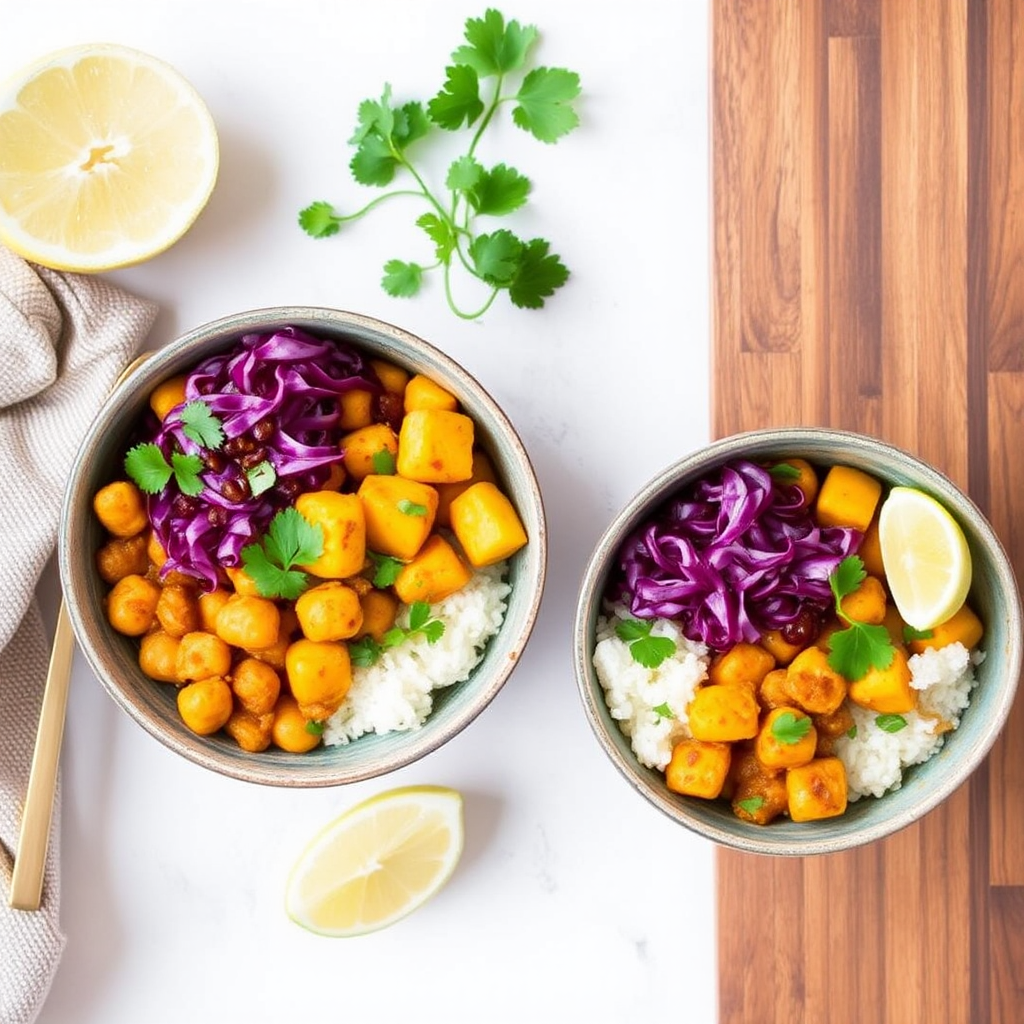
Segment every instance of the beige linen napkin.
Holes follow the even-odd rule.
[[[76,446],[118,376],[149,331],[157,308],[99,278],[57,272],[31,265],[0,246],[0,880],[0,1024],[25,1024],[35,1019],[50,986],[65,942],[59,923],[59,808],[54,812],[40,911],[16,911],[9,907],[10,858],[17,846],[20,813],[28,778],[50,646],[34,596],[38,579],[55,546],[62,494]]]

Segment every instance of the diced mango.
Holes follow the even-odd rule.
[[[410,376],[408,372],[395,364],[385,360],[377,359],[370,359],[370,365],[376,373],[379,380],[385,391],[392,394],[403,395]]]
[[[785,667],[774,669],[766,674],[758,686],[757,695],[762,708],[767,709],[789,705],[791,701],[786,689],[786,681],[787,673]]]
[[[753,738],[758,732],[758,706],[756,698],[749,687],[711,684],[698,689],[687,709],[690,732],[695,739],[717,742],[729,742]]]
[[[844,614],[850,619],[856,622],[870,624],[881,624],[885,619],[887,603],[887,596],[883,583],[876,577],[868,574],[857,588],[842,598],[840,606]]]
[[[413,559],[401,569],[395,581],[394,591],[403,603],[410,604],[416,601],[425,601],[431,604],[444,599],[463,587],[472,577],[472,571],[465,564],[451,545],[439,533],[430,536]]]
[[[756,692],[765,675],[775,667],[775,659],[764,647],[750,643],[739,642],[713,659],[708,670],[709,682],[716,684],[747,684]]]
[[[800,822],[823,819],[844,814],[847,804],[847,784],[845,768],[842,761],[838,757],[815,758],[805,765],[790,769],[786,774],[786,781],[789,815],[794,822]]]
[[[302,632],[307,639],[315,641],[326,641],[347,639],[356,635],[362,626],[363,614],[360,599],[353,589],[338,581],[332,580],[306,590],[296,600],[295,609]]]
[[[880,713],[900,714],[914,710],[917,705],[917,691],[911,687],[911,674],[906,653],[901,647],[895,647],[889,668],[883,669],[871,667],[862,678],[851,682],[849,686],[849,697],[853,702]]]
[[[493,483],[482,481],[471,486],[451,502],[450,515],[451,527],[471,564],[478,568],[504,560],[524,546],[529,539],[512,503]]]
[[[842,465],[835,465],[830,468],[820,488],[816,505],[816,519],[821,526],[834,526],[851,527],[863,532],[868,529],[881,496],[882,487],[878,479],[856,468]]]
[[[885,567],[882,559],[878,528],[878,515],[877,510],[863,536],[856,554],[862,559],[865,570],[871,575],[883,580],[885,579]]]
[[[404,415],[399,434],[398,473],[411,479],[427,483],[448,483],[467,480],[472,476],[473,462],[474,427],[473,420],[462,413],[441,409],[417,409]]]
[[[907,646],[913,654],[921,653],[926,649],[943,647],[957,641],[969,650],[977,646],[983,636],[984,628],[979,618],[970,607],[965,604],[949,619],[930,630],[930,637],[911,640]]]
[[[352,678],[350,657],[346,643],[330,641],[318,642],[302,638],[293,642],[287,649],[285,669],[290,690],[305,718],[319,721],[326,720],[337,710],[351,686]]]
[[[446,527],[450,527],[450,506],[452,501],[474,483],[485,481],[497,484],[498,480],[496,472],[492,462],[488,455],[479,448],[473,451],[472,474],[468,480],[454,483],[439,483],[435,485],[439,499],[436,524]]]
[[[759,730],[755,742],[755,753],[760,762],[770,770],[788,769],[808,763],[814,758],[817,744],[817,731],[810,719],[802,710],[791,707],[778,707],[769,712]]]
[[[366,557],[367,532],[363,504],[356,495],[331,491],[318,491],[301,494],[296,500],[295,507],[310,523],[320,526],[323,534],[323,552],[317,559],[300,567],[305,571],[326,579],[339,579],[355,575],[363,569]]]
[[[837,709],[847,695],[847,681],[829,665],[827,652],[816,646],[812,646],[801,652],[787,667],[784,689],[791,701],[804,710],[813,714],[828,713]]]
[[[387,468],[381,464],[381,458],[393,469],[398,452],[398,437],[387,423],[376,423],[358,429],[343,436],[340,443],[344,453],[343,461],[346,472],[354,480],[358,481],[371,474],[387,474]]]
[[[417,409],[442,409],[453,411],[458,410],[458,401],[453,394],[422,374],[416,374],[409,380],[404,393],[404,412],[408,413]]]
[[[673,748],[671,759],[665,770],[666,784],[669,789],[680,794],[709,799],[719,797],[731,762],[731,747],[728,743],[708,742],[687,738],[679,741]]]
[[[342,430],[351,431],[369,425],[372,421],[373,393],[367,390],[359,389],[353,389],[339,394],[339,406],[340,412],[338,425]]]
[[[391,592],[375,588],[371,588],[359,597],[363,613],[362,625],[356,634],[356,639],[369,635],[379,642],[383,642],[384,634],[394,626],[399,604],[398,598]]]
[[[163,421],[169,412],[178,405],[185,401],[185,386],[187,378],[184,374],[167,379],[159,384],[151,393],[149,399],[149,405],[159,420]]]
[[[435,521],[437,504],[437,492],[429,485],[397,475],[392,476],[371,474],[363,479],[357,492],[365,513],[367,546],[373,551],[407,561],[414,557],[429,535]]]

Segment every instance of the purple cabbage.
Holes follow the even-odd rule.
[[[611,599],[624,603],[637,618],[674,618],[688,639],[704,642],[714,651],[722,651],[741,641],[754,642],[767,630],[783,628],[807,609],[821,615],[833,602],[828,578],[841,560],[856,551],[862,538],[859,530],[817,526],[798,487],[774,479],[767,469],[745,460],[737,460],[704,478],[669,503],[652,519],[634,531],[622,546],[610,591]]]
[[[374,370],[358,351],[343,343],[314,337],[292,326],[269,333],[244,335],[232,351],[206,359],[186,376],[184,403],[168,414],[153,440],[169,459],[173,451],[203,456],[204,448],[185,434],[180,416],[185,404],[201,398],[223,426],[225,442],[266,432],[265,420],[273,423],[273,432],[258,444],[277,476],[274,486],[255,497],[248,493],[244,470],[236,458],[213,459],[214,466],[201,474],[204,490],[194,498],[181,493],[173,478],[165,489],[149,500],[149,517],[156,535],[168,556],[161,575],[175,570],[198,579],[206,590],[218,586],[223,568],[240,565],[242,547],[259,539],[278,510],[291,504],[298,493],[319,488],[329,477],[332,465],[342,460],[339,395],[352,389],[383,391]],[[247,495],[235,501],[229,495],[241,481]]]

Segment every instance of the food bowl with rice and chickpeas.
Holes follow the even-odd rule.
[[[611,761],[634,789],[670,818],[717,843],[756,854],[801,855],[835,852],[879,839],[909,825],[950,795],[979,765],[1007,721],[1022,667],[1021,608],[1014,572],[994,531],[977,507],[945,476],[905,451],[856,433],[792,427],[755,431],[723,439],[669,466],[632,498],[607,529],[589,560],[581,583],[574,626],[574,664],[578,688],[591,728]]]
[[[174,751],[205,767],[246,781],[283,786],[329,786],[375,777],[415,761],[460,732],[489,704],[515,667],[533,630],[546,572],[546,527],[542,499],[527,452],[508,418],[476,379],[434,346],[396,327],[358,314],[315,307],[278,307],[245,312],[199,327],[148,358],[106,401],[80,446],[65,493],[59,547],[60,575],[73,631],[96,677],[131,718]]]

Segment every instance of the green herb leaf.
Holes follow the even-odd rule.
[[[577,73],[559,68],[537,68],[526,76],[516,96],[519,105],[513,110],[513,119],[516,125],[528,131],[542,142],[553,143],[579,125],[579,117],[571,103],[580,93],[580,81]]]
[[[323,532],[320,525],[310,523],[293,506],[278,512],[271,521],[268,530],[260,542],[242,547],[241,556],[244,567],[262,596],[270,598],[278,597],[294,601],[305,589],[308,584],[308,574],[292,566],[314,562],[323,552]]]
[[[199,475],[204,468],[202,460],[198,455],[186,455],[180,452],[173,452],[171,458],[171,466],[176,483],[183,494],[190,496],[196,496],[202,492],[204,484]]]
[[[644,620],[631,619],[629,620],[621,620],[616,623],[616,635],[622,640],[627,643],[647,637],[651,634],[652,626],[652,622]]]
[[[423,269],[419,264],[392,259],[385,264],[382,286],[387,293],[395,297],[411,297],[419,292],[422,282]]]
[[[430,618],[430,606],[427,602],[421,601],[417,601],[410,605],[409,614],[409,631],[414,632],[420,629]]]
[[[445,633],[445,623],[438,618],[422,625],[420,631],[430,645],[437,643]]]
[[[224,432],[221,422],[212,412],[207,404],[201,400],[194,400],[187,403],[181,411],[180,416],[184,434],[197,444],[210,449],[219,449],[224,441]]]
[[[371,455],[371,462],[374,474],[379,475],[394,475],[396,472],[396,466],[395,457],[391,451],[387,449],[381,449]]]
[[[797,716],[794,712],[786,710],[775,718],[771,727],[772,734],[779,743],[786,745],[792,745],[797,743],[809,734],[812,724],[811,719],[806,716]]]
[[[829,640],[828,664],[837,672],[850,681],[860,680],[873,667],[880,670],[887,669],[892,662],[895,652],[890,634],[884,626],[853,621],[842,609],[841,600],[857,589],[866,577],[863,561],[854,554],[843,559],[829,577],[830,586],[834,597],[836,613],[847,625],[846,629],[832,633]]]
[[[482,164],[470,155],[465,155],[452,162],[449,167],[445,183],[446,188],[453,192],[470,192],[475,189],[486,173]]]
[[[315,238],[325,238],[338,233],[342,220],[330,203],[325,201],[315,201],[301,211],[298,216],[298,224],[306,233]]]
[[[752,815],[764,805],[764,798],[761,796],[752,796],[736,802],[736,806],[747,813]]]
[[[557,255],[548,255],[549,243],[543,239],[535,238],[526,245],[521,254],[518,268],[509,287],[510,300],[517,307],[534,309],[543,307],[544,301],[566,282],[569,272]]]
[[[368,135],[361,142],[349,165],[350,169],[355,180],[364,185],[384,186],[392,181],[399,163],[387,139],[376,135]]]
[[[501,229],[491,234],[482,234],[477,236],[470,246],[469,253],[478,274],[483,280],[498,287],[509,286],[518,271],[523,250],[523,242],[506,229]]]
[[[474,184],[466,189],[469,201],[478,214],[498,216],[507,215],[525,204],[531,187],[530,180],[514,169],[501,163],[482,173]]]
[[[431,120],[440,127],[453,132],[464,124],[468,127],[473,124],[485,109],[479,93],[479,78],[476,70],[468,64],[457,64],[446,69],[446,80],[440,92],[427,104],[427,111]]]
[[[917,640],[923,640],[932,639],[935,632],[931,629],[918,629],[909,625],[904,625],[902,633],[904,641],[908,643]]]
[[[495,9],[488,9],[483,18],[468,18],[465,25],[465,37],[469,45],[460,46],[451,55],[454,62],[471,66],[483,78],[521,69],[529,50],[537,38],[537,29],[531,25],[523,26],[515,19],[505,24],[503,15]]]
[[[412,501],[408,499],[402,499],[397,503],[397,507],[400,512],[405,515],[415,517],[424,517],[428,514],[428,510],[427,506]]]
[[[142,491],[148,494],[156,494],[163,490],[173,474],[173,470],[166,460],[160,448],[154,443],[138,444],[127,452],[124,462],[125,469],[128,475]]]
[[[276,470],[271,462],[264,460],[245,473],[247,478],[252,496],[257,497],[273,487],[277,479]]]
[[[422,215],[417,219],[416,224],[423,229],[435,244],[435,255],[438,261],[443,264],[449,263],[456,246],[455,232],[449,223],[431,212]]]
[[[324,726],[322,722],[308,720],[305,725],[305,731],[312,735],[321,736],[324,731]]]
[[[665,660],[673,655],[676,650],[675,642],[667,637],[651,636],[652,621],[635,620],[622,620],[616,624],[616,633],[619,638],[628,644],[633,660],[645,667],[651,669],[657,668]]]
[[[370,667],[379,659],[382,649],[381,645],[372,637],[368,635],[356,640],[348,642],[348,646],[351,663],[355,666],[362,667]]]
[[[882,730],[888,733],[895,733],[900,731],[908,725],[907,721],[901,714],[881,714],[875,717],[876,725]]]
[[[676,717],[674,713],[667,703],[663,703],[651,709],[660,718],[673,719]]]
[[[843,559],[829,577],[829,581],[838,611],[842,599],[855,591],[867,576],[862,559],[858,556],[852,555]]]
[[[375,570],[372,582],[375,588],[384,589],[394,584],[399,574],[404,566],[403,562],[393,557],[368,550],[367,555],[373,563]]]
[[[856,723],[849,728],[846,734],[848,738],[852,740],[856,738],[858,733],[858,729]]]
[[[784,481],[794,481],[800,478],[800,471],[795,467],[785,462],[781,462],[774,465],[769,469],[769,473],[773,478]]]

